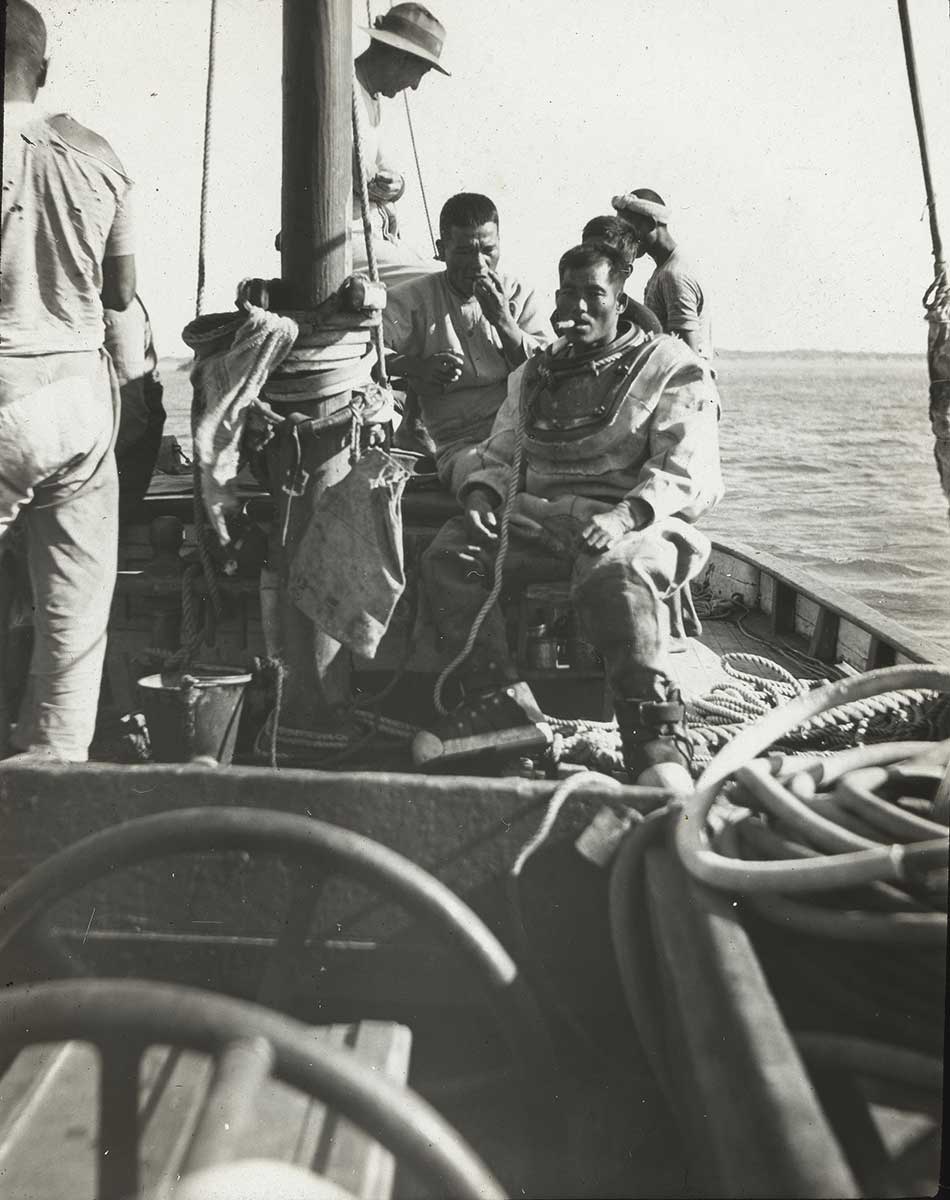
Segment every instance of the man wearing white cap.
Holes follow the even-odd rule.
[[[657,266],[644,289],[644,304],[656,314],[664,331],[683,339],[698,355],[710,361],[714,356],[708,308],[705,295],[694,268],[685,258],[669,231],[670,210],[661,196],[649,189],[641,188],[613,198],[612,203],[619,216],[629,225],[638,242],[638,257],[647,254]]]
[[[440,63],[446,29],[425,7],[416,3],[398,3],[368,28],[370,46],[354,61],[358,90],[362,105],[361,135],[368,186],[374,250],[381,279],[390,286],[441,268],[436,261],[424,259],[400,239],[394,206],[404,193],[406,179],[388,158],[385,108],[381,98],[392,99],[401,92],[416,89],[426,73],[433,69],[448,77],[449,73]],[[354,271],[367,271],[367,263],[357,170],[354,158],[354,185],[352,246]]]

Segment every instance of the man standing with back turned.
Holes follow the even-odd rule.
[[[613,207],[631,230],[638,244],[638,257],[647,254],[653,261],[656,268],[647,283],[644,294],[644,303],[657,316],[664,331],[681,339],[702,358],[711,361],[714,355],[708,304],[695,270],[686,260],[668,228],[670,210],[660,195],[649,189],[641,188],[613,198]]]
[[[104,349],[103,304],[121,312],[136,293],[128,199],[131,183],[107,141],[65,115],[45,116],[34,103],[46,77],[46,29],[40,14],[24,0],[8,0],[5,52],[2,230],[2,291],[0,301],[0,553],[16,518],[24,524],[35,611],[35,643],[27,689],[9,745],[16,750],[71,761],[85,761],[93,734],[117,555],[117,474],[112,448],[119,407],[115,375]],[[0,694],[0,754],[8,752],[6,719]]]

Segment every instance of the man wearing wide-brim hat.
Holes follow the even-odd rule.
[[[446,29],[424,5],[409,2],[396,4],[364,31],[371,37],[369,47],[356,58],[355,69],[362,106],[361,137],[369,191],[374,249],[381,278],[390,286],[439,268],[437,262],[424,258],[400,240],[394,206],[405,190],[405,177],[387,155],[387,113],[382,98],[392,99],[401,92],[416,89],[424,76],[432,69],[449,76],[441,61]],[[359,183],[354,153],[354,193],[352,243],[354,270],[366,270],[366,255],[359,195]]]

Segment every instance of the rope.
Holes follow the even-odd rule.
[[[939,278],[947,272],[937,218],[936,197],[931,172],[925,122],[921,104],[914,48],[907,0],[898,0],[898,11],[907,73],[929,214],[935,278]]]
[[[379,283],[380,279],[372,233],[367,175],[363,142],[362,113],[357,77],[354,69],[352,77],[352,110],[353,140],[357,174],[360,193],[360,205],[367,259],[371,280],[375,283]],[[378,367],[380,382],[383,387],[387,387],[388,383],[382,327],[381,322],[374,326],[373,334],[378,360]]]
[[[207,232],[209,181],[210,177],[213,94],[215,76],[217,31],[217,0],[211,0],[209,27],[208,63],[206,86],[205,113],[199,227],[198,260],[195,315],[199,317],[203,313],[206,273],[206,263],[205,256]]]
[[[276,765],[279,755],[287,761],[300,765],[306,763],[325,770],[366,746],[370,740],[381,734],[400,744],[409,743],[418,731],[416,726],[377,714],[364,713],[358,710],[350,713],[350,720],[358,729],[362,727],[363,733],[354,740],[352,732],[342,732],[301,730],[279,724],[279,714],[275,707],[257,735],[253,753],[262,758],[273,756],[272,765]],[[329,758],[325,757],[325,752],[333,752]]]
[[[442,700],[442,692],[445,684],[458,667],[469,657],[482,626],[488,614],[497,602],[500,595],[503,581],[503,569],[508,550],[510,518],[516,496],[519,489],[528,404],[525,396],[526,384],[522,382],[515,445],[502,516],[498,548],[495,559],[493,584],[474,620],[463,648],[438,676],[433,693],[433,703],[439,715],[448,715]]]
[[[434,256],[438,254],[437,246],[430,214],[413,125],[408,96],[407,92],[403,92],[403,96],[410,138],[425,216]]]
[[[380,282],[369,212],[370,206],[363,140],[361,104],[359,98],[359,87],[355,69],[352,76],[352,119],[354,152],[356,163],[356,172],[360,195],[361,213],[368,267],[373,282]]]

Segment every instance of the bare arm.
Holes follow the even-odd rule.
[[[691,329],[685,330],[674,329],[672,332],[683,341],[695,352],[701,355],[705,353],[703,345],[703,340],[698,330]]]
[[[104,307],[121,312],[128,308],[134,298],[136,289],[135,255],[123,255],[106,257],[103,261],[102,274],[103,272],[102,302]]]

